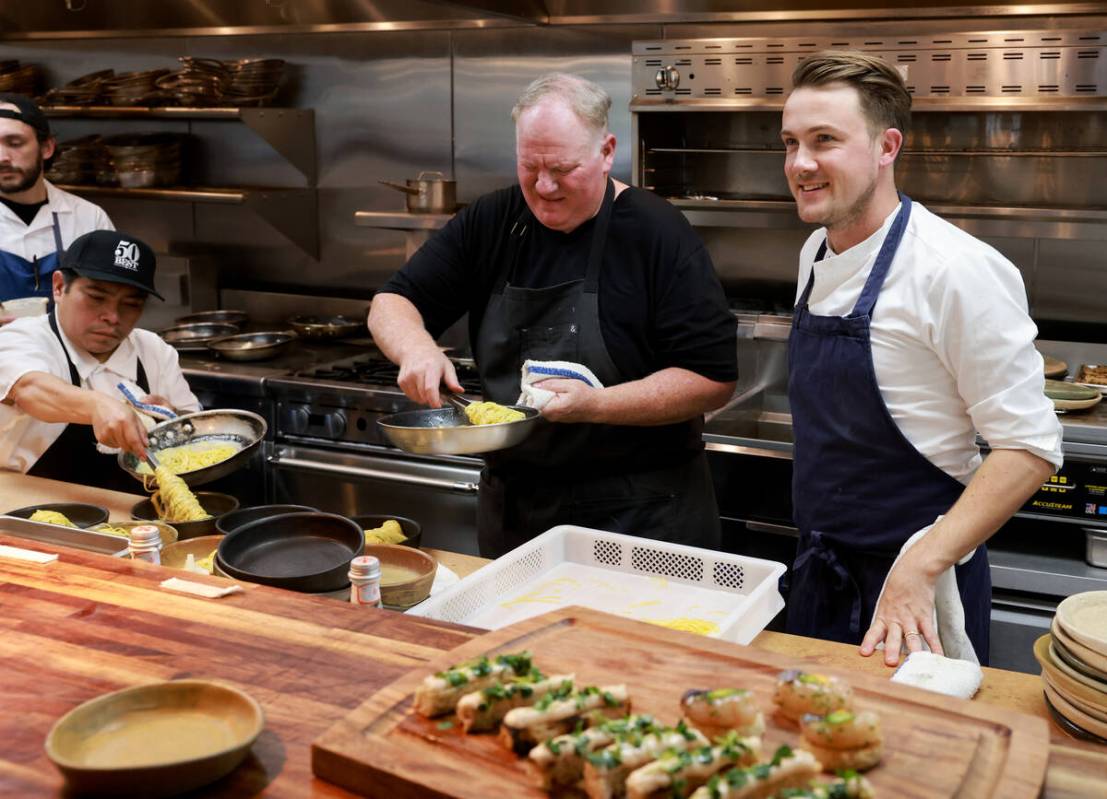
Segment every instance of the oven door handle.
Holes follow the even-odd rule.
[[[268,460],[271,464],[282,467],[297,468],[309,471],[328,473],[351,477],[363,478],[443,489],[470,494],[478,493],[479,487],[477,483],[458,481],[398,473],[369,468],[330,464],[317,461],[271,455]]]

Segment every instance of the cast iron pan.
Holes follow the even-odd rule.
[[[319,592],[339,590],[349,584],[348,573],[350,561],[364,549],[363,530],[347,517],[317,512],[301,512],[263,518],[242,526],[225,536],[218,548],[216,557],[221,568],[232,578],[303,592]]]
[[[302,505],[278,504],[239,508],[224,515],[216,520],[216,528],[219,533],[228,534],[243,526],[259,519],[290,513],[316,511],[316,508]]]

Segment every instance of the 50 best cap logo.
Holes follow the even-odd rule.
[[[140,257],[138,245],[135,243],[121,240],[116,247],[114,261],[115,266],[134,271],[138,270]]]

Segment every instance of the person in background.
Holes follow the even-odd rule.
[[[45,165],[54,154],[56,143],[45,114],[25,95],[5,93],[0,95],[0,303],[13,299],[33,296],[50,297],[53,291],[51,275],[57,268],[64,249],[80,235],[95,230],[113,230],[113,225],[105,212],[96,205],[56,188],[44,178]],[[0,325],[11,321],[0,308]]]
[[[66,252],[60,269],[51,276],[55,306],[47,315],[17,319],[0,330],[0,469],[104,488],[133,491],[139,484],[116,464],[116,455],[100,453],[97,444],[143,455],[146,447],[146,430],[117,387],[122,381],[138,398],[182,412],[200,411],[200,404],[190,390],[179,367],[177,352],[154,333],[135,328],[149,294],[162,299],[153,286],[157,259],[149,246],[136,238],[111,231],[93,231],[77,238]]]
[[[792,574],[786,629],[792,633],[858,644],[866,657],[883,641],[885,663],[896,665],[902,649],[943,651],[933,620],[936,578],[971,554],[955,571],[968,639],[980,662],[988,662],[991,585],[985,542],[1061,464],[1062,429],[1044,392],[1043,359],[1032,344],[1036,335],[1019,271],[1001,254],[896,191],[894,166],[909,125],[911,99],[897,70],[878,58],[857,52],[830,51],[805,59],[795,70],[782,121],[786,176],[803,222],[822,226],[809,237],[800,254],[797,300],[789,346],[789,392],[795,437],[793,503],[800,536]],[[891,567],[906,540],[931,526]],[[991,448],[985,460],[975,442],[978,431]]]
[[[550,74],[531,83],[514,107],[518,185],[487,194],[457,214],[374,296],[368,322],[376,344],[400,367],[399,385],[411,400],[438,408],[441,387],[461,392],[454,369],[434,340],[465,313],[485,400],[514,405],[520,398],[521,368],[526,360],[561,361],[587,367],[603,387],[572,379],[548,379],[537,384],[554,395],[541,410],[546,423],[519,446],[487,455],[480,487],[478,529],[481,554],[496,557],[558,524],[574,524],[700,546],[719,545],[719,517],[702,442],[703,413],[727,402],[737,377],[735,325],[706,249],[681,214],[661,197],[610,178],[617,142],[606,124],[611,100],[601,87],[576,75]]]

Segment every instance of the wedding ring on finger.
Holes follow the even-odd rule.
[[[909,638],[913,636],[917,637],[921,637],[921,633],[917,631],[909,631],[904,633],[904,638]]]

